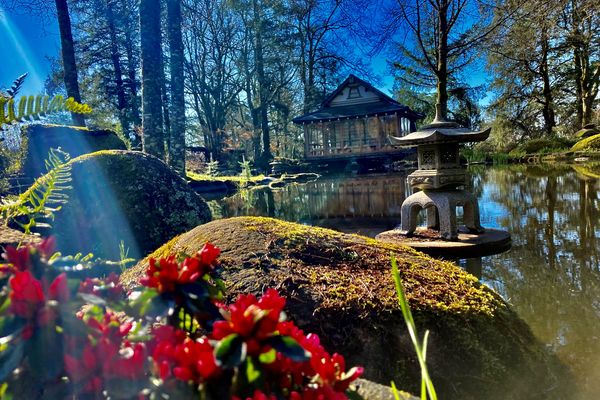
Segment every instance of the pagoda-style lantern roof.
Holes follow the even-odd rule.
[[[396,145],[405,146],[431,145],[436,144],[460,143],[473,142],[478,142],[486,140],[489,136],[491,128],[488,128],[482,131],[472,131],[466,128],[462,127],[458,123],[445,121],[439,122],[434,122],[425,126],[420,130],[399,138],[390,136],[391,142]]]

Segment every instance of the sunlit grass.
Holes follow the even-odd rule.
[[[392,273],[395,285],[399,304],[411,338],[412,343],[415,349],[421,370],[421,400],[437,400],[437,395],[426,365],[426,351],[429,332],[427,329],[421,343],[419,340],[415,323],[407,300],[401,280],[396,260],[393,255],[391,260],[392,266]],[[401,400],[400,396],[393,382],[392,383],[392,389],[396,400]]]
[[[203,180],[208,181],[229,181],[237,183],[248,182],[248,181],[253,182],[258,182],[266,178],[263,174],[252,176],[250,178],[243,176],[239,175],[231,176],[214,176],[206,174],[200,174],[188,171],[186,176],[190,179],[201,181]]]

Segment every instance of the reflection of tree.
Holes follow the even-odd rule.
[[[529,324],[539,339],[553,346],[562,360],[569,364],[580,379],[584,398],[596,398],[591,394],[600,391],[600,366],[597,355],[600,351],[600,339],[596,336],[600,329],[600,203],[595,181],[579,179],[577,175],[567,167],[522,167],[494,168],[479,176],[483,180],[477,184],[490,190],[490,202],[483,207],[502,207],[507,210],[507,216],[501,220],[501,225],[512,233],[513,247],[511,252],[484,259],[483,279],[508,299],[515,307],[520,316]]]
[[[292,184],[276,190],[264,189],[242,191],[234,196],[220,201],[223,216],[252,215],[272,216],[285,220],[312,224],[318,221],[338,219],[382,218],[399,221],[401,205],[405,197],[405,176],[388,176],[382,175],[378,176],[325,179],[300,185]]]

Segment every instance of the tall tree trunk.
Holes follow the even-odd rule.
[[[171,96],[171,126],[170,135],[171,137],[169,150],[170,156],[170,164],[176,171],[185,177],[185,109],[184,86],[184,51],[182,37],[182,27],[181,0],[167,0],[167,17],[170,54]]]
[[[543,84],[542,92],[543,96],[543,107],[542,112],[544,120],[544,127],[547,135],[550,136],[553,134],[553,128],[556,126],[552,90],[550,79],[548,60],[549,46],[549,39],[544,29],[542,32],[541,44],[542,60],[540,63],[539,72],[542,78]]]
[[[117,98],[117,107],[122,130],[127,137],[129,130],[129,121],[127,117],[127,107],[122,76],[122,72],[120,56],[117,39],[117,34],[115,24],[115,19],[113,7],[113,0],[107,0],[105,11],[110,40],[110,46],[111,60],[114,72]]]
[[[436,71],[437,81],[436,120],[444,121],[447,117],[448,97],[447,87],[448,81],[447,63],[448,55],[448,23],[447,19],[448,5],[447,1],[442,1],[442,4],[438,12],[438,28],[437,65]]]
[[[134,125],[139,126],[142,124],[141,117],[139,113],[138,94],[136,64],[130,29],[125,29],[125,49],[127,60],[127,70],[128,84],[130,91],[129,107],[131,111],[131,119]]]
[[[270,136],[268,114],[268,94],[265,72],[262,35],[263,31],[263,25],[260,13],[260,7],[257,0],[253,0],[253,10],[255,45],[255,57],[256,69],[260,102],[260,113],[262,140],[262,152],[259,164],[263,169],[267,168],[269,163],[272,159],[270,147]]]
[[[81,98],[78,83],[78,76],[74,48],[74,43],[72,33],[71,23],[67,0],[55,0],[61,43],[61,47],[64,75],[64,82],[68,97],[72,97],[76,102],[81,102]],[[83,115],[72,113],[72,120],[74,125],[79,126],[85,126],[85,121]]]
[[[163,160],[165,155],[162,119],[162,102],[161,91],[163,71],[162,66],[161,36],[160,21],[161,9],[159,0],[140,0],[139,12],[140,16],[140,34],[142,77],[143,135],[143,150]]]

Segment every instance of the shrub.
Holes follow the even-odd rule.
[[[95,398],[132,399],[144,398],[211,399],[346,399],[350,384],[362,374],[362,368],[346,369],[343,356],[326,352],[316,335],[306,334],[285,318],[283,311],[286,301],[273,289],[268,289],[261,298],[244,294],[229,306],[222,304],[223,286],[215,274],[219,249],[207,243],[196,255],[179,260],[173,256],[156,260],[152,259],[140,286],[126,295],[114,272],[105,279],[87,276],[98,271],[100,266],[85,264],[81,259],[63,258],[53,253],[53,239],[38,244],[17,249],[8,247],[4,256],[7,264],[1,266],[0,346],[0,393],[17,398]]]

